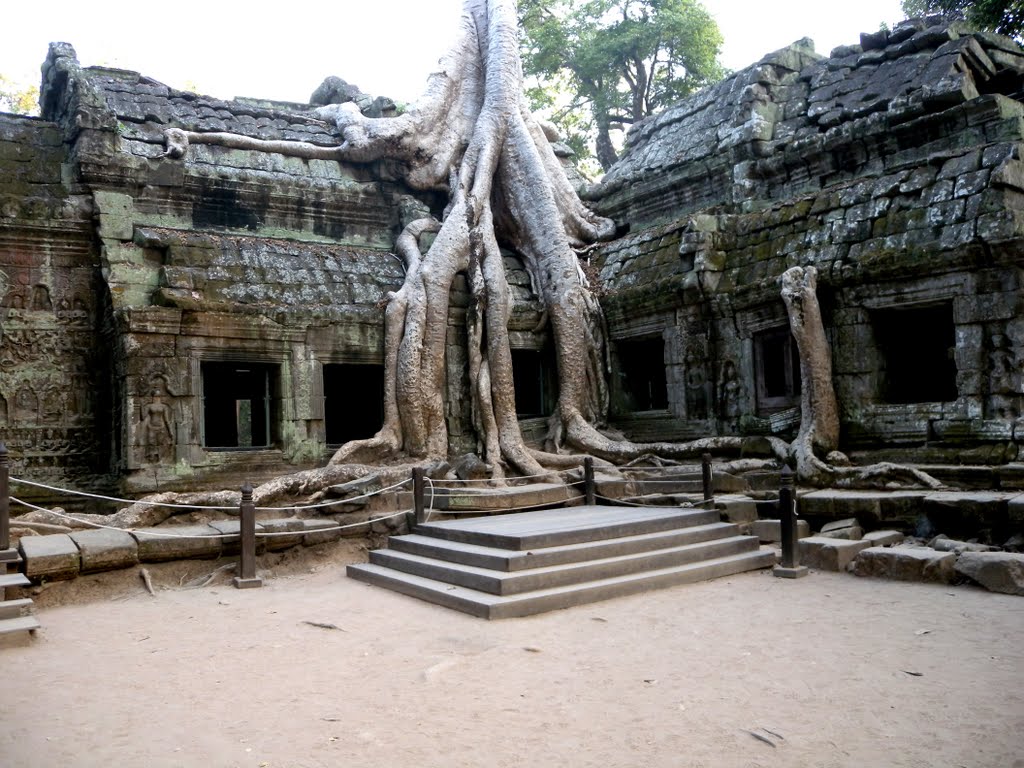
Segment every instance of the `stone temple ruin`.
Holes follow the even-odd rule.
[[[932,20],[909,21],[821,57],[804,39],[636,126],[621,161],[584,196],[594,209],[628,227],[628,233],[594,251],[611,344],[613,425],[635,441],[682,440],[718,434],[793,436],[799,421],[799,362],[779,293],[779,277],[790,265],[816,265],[842,421],[842,448],[855,456],[941,466],[976,486],[1014,488],[1024,484],[1018,455],[1024,440],[1024,52],[1010,39]],[[406,221],[444,202],[406,189],[384,162],[363,165],[196,144],[181,160],[164,156],[167,127],[336,146],[340,138],[305,105],[245,99],[222,101],[171,88],[135,72],[79,65],[71,45],[53,44],[43,67],[42,119],[0,114],[0,426],[12,456],[12,472],[59,486],[126,493],[237,485],[324,463],[335,445],[374,434],[382,419],[383,296],[402,284],[403,266],[392,250]],[[554,360],[528,277],[509,253],[516,304],[511,323],[517,406],[525,435],[541,438],[554,401]],[[463,320],[469,292],[455,290],[449,311],[447,422],[453,452],[473,452]],[[319,100],[354,99],[366,113],[386,114],[393,104],[329,86]]]

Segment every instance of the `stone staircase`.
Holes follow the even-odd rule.
[[[16,549],[0,550],[0,636],[24,632],[34,633],[41,626],[37,618],[32,614],[33,602],[30,598],[7,600],[5,591],[9,588],[30,586],[30,581],[23,573],[9,571],[22,563]]]
[[[775,551],[760,548],[756,537],[739,535],[737,525],[721,522],[718,511],[661,507],[576,506],[568,508],[434,522],[417,526],[416,533],[390,537],[388,548],[370,552],[370,563],[347,566],[349,577],[487,619],[520,617],[679,584],[695,582],[775,565]]]

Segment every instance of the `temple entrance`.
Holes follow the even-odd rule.
[[[203,443],[205,448],[222,449],[242,449],[265,448],[272,446],[278,417],[274,394],[279,376],[279,366],[266,364],[231,362],[203,362],[201,366],[203,397]]]
[[[349,441],[371,437],[382,427],[384,419],[384,367],[380,365],[364,364],[325,364],[323,368],[323,382],[325,401],[324,410],[326,441],[328,445],[341,445]]]

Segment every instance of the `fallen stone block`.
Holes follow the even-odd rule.
[[[988,545],[952,539],[944,535],[938,535],[929,542],[928,546],[938,551],[960,554],[964,552],[987,552],[996,551],[998,548]]]
[[[263,520],[259,522],[261,535],[257,537],[257,543],[262,546],[268,551],[277,551],[300,545],[303,541],[303,535],[306,530],[303,520],[289,518],[285,519]],[[293,531],[293,535],[287,535]]]
[[[107,529],[97,529],[74,532],[69,535],[78,548],[81,556],[81,573],[88,573],[132,567],[138,563],[138,546],[134,537],[127,531]]]
[[[191,525],[170,527],[137,529],[133,534],[138,544],[139,562],[155,562],[180,559],[199,559],[218,558],[222,553],[223,549],[219,531],[207,525]]]
[[[758,520],[757,504],[754,500],[746,496],[738,496],[724,495],[715,497],[714,501],[715,507],[720,513],[723,520],[731,523],[742,524],[753,523]]]
[[[981,585],[990,591],[1007,594],[1024,596],[1024,554],[1004,552],[965,552],[957,560],[955,567],[957,573]]]
[[[858,541],[862,539],[863,535],[863,531],[856,518],[849,518],[841,520],[835,521],[823,525],[819,536],[837,539]]]
[[[81,566],[81,556],[78,548],[69,534],[52,534],[41,536],[31,536],[22,538],[19,543],[19,552],[25,563],[25,575],[29,578],[35,580],[45,579],[52,580],[72,579],[78,576]]]
[[[985,529],[1005,529],[1009,521],[1009,494],[995,492],[973,491],[971,492],[938,492],[930,494],[924,498],[924,512],[936,531],[954,535],[968,536],[975,532]]]
[[[896,580],[947,583],[951,583],[954,578],[955,554],[937,552],[929,548],[916,548],[900,546],[892,547],[870,547],[860,552],[853,560],[850,569],[855,575],[888,578]]]
[[[781,533],[781,521],[777,520],[768,519],[764,520],[757,520],[752,523],[752,534],[758,536],[761,543],[774,543],[781,542],[782,538]],[[797,519],[797,538],[804,538],[812,535],[809,522],[802,519]]]
[[[869,546],[878,547],[898,545],[905,540],[904,534],[898,531],[888,530],[870,531],[862,536],[862,541],[868,542]]]
[[[847,540],[815,536],[800,539],[798,543],[800,560],[803,565],[823,571],[844,571],[859,553],[871,546],[868,542]]]
[[[826,489],[808,493],[800,496],[800,511],[803,516],[827,518],[854,517],[869,527],[912,525],[920,514],[925,491],[869,491]]]
[[[305,532],[303,535],[303,542],[306,546],[310,546],[337,541],[341,538],[343,531],[338,528],[339,523],[333,520],[304,519],[300,521]]]

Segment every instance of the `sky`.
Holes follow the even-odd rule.
[[[405,102],[415,100],[452,38],[461,0],[336,0],[332,3],[276,4],[212,0],[200,6],[189,3],[127,3],[108,0],[49,0],[37,3],[18,0],[3,11],[4,31],[0,40],[0,74],[23,85],[39,84],[39,70],[52,40],[72,43],[83,66],[102,65],[138,71],[175,88],[187,88],[221,98],[244,96],[305,103],[324,77],[336,74],[367,92]],[[704,5],[716,19],[725,39],[720,61],[729,69],[742,69],[768,53],[806,36],[814,39],[817,52],[825,54],[838,45],[858,43],[860,32],[877,31],[883,22],[891,26],[903,17],[899,0],[772,0],[704,0]]]

